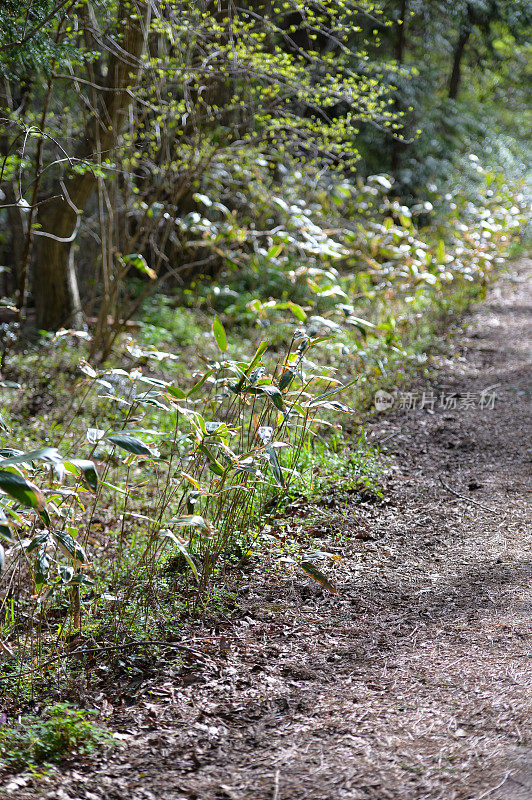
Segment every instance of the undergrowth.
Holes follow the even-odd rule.
[[[499,176],[479,169],[476,204],[461,197],[438,198],[448,211],[430,224],[431,202],[409,208],[390,196],[390,180],[380,175],[357,187],[341,182],[327,194],[318,184],[308,201],[288,203],[274,232],[258,247],[250,227],[239,239],[241,268],[172,298],[149,300],[134,335],[124,334],[108,362],[87,361],[90,345],[87,332],[61,331],[53,336],[42,333],[39,346],[17,347],[9,331],[4,330],[0,467],[0,606],[1,680],[20,689],[45,663],[60,663],[78,637],[93,643],[149,640],[179,629],[180,621],[205,614],[230,599],[235,578],[272,546],[265,530],[297,496],[316,500],[334,484],[349,492],[379,494],[380,455],[364,438],[364,424],[376,390],[400,386],[429,366],[428,353],[436,347],[446,319],[480,297],[514,243],[523,216],[520,201]],[[313,548],[292,542],[290,553],[279,551],[281,569],[303,569],[309,577],[327,586],[320,559],[308,561]],[[272,198],[263,198],[264,208],[257,210],[259,227],[267,228]],[[234,242],[235,230],[224,232]]]
[[[59,762],[67,756],[83,757],[92,753],[101,745],[112,741],[112,737],[91,719],[91,712],[77,709],[66,703],[57,703],[45,709],[41,715],[25,714],[12,723],[0,722],[0,768],[11,770],[30,769],[35,773],[45,765]]]

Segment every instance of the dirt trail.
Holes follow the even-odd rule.
[[[395,408],[376,417],[370,428],[372,437],[389,448],[390,464],[384,503],[336,503],[333,494],[325,515],[323,550],[335,550],[344,562],[333,568],[340,594],[328,595],[301,575],[283,577],[274,572],[257,587],[253,577],[240,587],[234,615],[216,628],[201,632],[196,661],[162,664],[119,705],[112,697],[98,698],[109,713],[109,725],[120,734],[122,745],[95,763],[69,768],[39,785],[4,783],[0,796],[129,800],[482,800],[524,800],[532,797],[532,668],[530,641],[532,601],[531,526],[527,524],[527,479],[530,475],[530,369],[532,264],[523,260],[510,277],[501,280],[458,337],[453,354],[438,360],[437,380],[411,389],[432,390],[438,399],[433,410]],[[352,537],[326,539],[336,515],[351,526]],[[498,396],[492,409],[489,392],[481,409],[478,393],[496,384]],[[458,499],[440,480],[467,499]],[[450,402],[442,409],[441,394]]]

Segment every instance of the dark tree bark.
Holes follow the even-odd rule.
[[[462,63],[464,52],[472,31],[472,13],[469,4],[467,6],[466,17],[461,26],[457,41],[453,53],[453,59],[451,72],[449,82],[448,95],[449,99],[456,99],[460,88]]]
[[[408,0],[401,0],[399,15],[396,25],[396,36],[394,50],[395,59],[398,65],[403,65],[406,46],[406,24],[408,8]],[[393,137],[391,144],[391,169],[393,174],[396,175],[400,167],[401,153],[404,146],[402,142]],[[398,95],[396,94],[394,105],[396,111],[400,111],[401,104]]]
[[[2,183],[2,190],[5,197],[4,202],[7,207],[8,228],[10,236],[7,245],[4,249],[9,255],[11,270],[4,277],[4,292],[9,295],[17,285],[22,264],[25,233],[23,212],[18,205],[13,181],[9,180]],[[0,116],[13,114],[13,101],[11,89],[6,79],[0,81]],[[10,130],[6,125],[0,133],[0,156],[3,160],[11,151],[13,143],[13,136],[15,129]],[[17,110],[17,115],[23,114],[23,107],[21,102]]]
[[[72,175],[52,188],[50,201],[40,206],[37,219],[39,223],[34,274],[34,292],[38,327],[48,330],[56,330],[64,325],[79,327],[83,322],[73,252],[73,247],[79,216],[84,209],[97,184],[97,178],[89,168],[82,174]],[[131,14],[131,2],[122,2],[119,8],[117,31],[124,30],[118,46],[114,45],[110,55],[105,91],[97,92],[97,112],[88,122],[81,142],[75,154],[76,159],[92,161],[98,152],[105,157],[116,146],[127,108],[132,100],[127,88],[137,77],[148,28],[149,4],[138,2],[136,14]],[[43,236],[41,231],[52,236]]]

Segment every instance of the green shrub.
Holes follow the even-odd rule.
[[[41,716],[31,715],[22,716],[18,721],[12,724],[0,724],[0,767],[16,770],[35,767],[44,763],[56,763],[70,755],[84,756],[94,751],[99,745],[112,740],[109,734],[90,719],[94,712],[74,708],[67,703],[58,703],[46,709]]]

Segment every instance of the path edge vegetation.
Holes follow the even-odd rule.
[[[1,341],[0,488],[0,682],[12,709],[30,706],[98,650],[180,638],[184,621],[223,608],[228,583],[272,546],[263,528],[295,493],[315,498],[334,478],[378,493],[378,453],[365,442],[364,426],[375,390],[402,386],[423,373],[447,323],[483,294],[515,250],[527,206],[522,183],[511,176],[522,169],[519,132],[500,117],[486,124],[485,98],[509,85],[521,97],[500,59],[520,58],[526,12],[503,3],[455,5],[433,3],[434,29],[402,1],[389,20],[375,4],[325,3],[323,15],[248,13],[236,18],[188,3],[33,3],[28,13],[9,0],[11,15],[0,31],[1,177],[4,258]],[[294,548],[278,568],[296,570],[335,593],[325,568]],[[465,54],[471,42],[502,83],[468,63]],[[452,49],[451,69],[440,53],[431,67],[425,56],[443,36]],[[443,93],[437,71],[441,65],[450,75]]]

